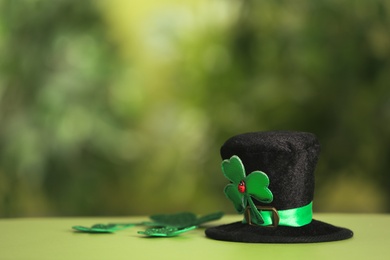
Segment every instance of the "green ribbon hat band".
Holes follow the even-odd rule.
[[[313,214],[312,205],[312,201],[310,203],[304,206],[296,208],[285,210],[277,210],[279,217],[279,225],[281,226],[300,227],[311,223]],[[261,210],[260,213],[264,221],[264,223],[260,225],[265,226],[273,225],[273,212],[269,211]]]

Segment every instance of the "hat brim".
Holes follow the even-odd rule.
[[[303,243],[326,242],[342,240],[350,238],[354,235],[351,230],[345,228],[339,227],[313,219],[310,224],[300,227],[279,226],[275,228],[249,225],[241,222],[237,222],[214,227],[208,228],[205,232],[207,237],[218,240],[235,242],[258,243]]]

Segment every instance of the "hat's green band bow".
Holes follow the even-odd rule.
[[[266,209],[263,207],[259,207],[260,211],[260,215],[261,215],[264,222],[259,226],[281,226],[300,227],[311,223],[313,214],[312,205],[312,201],[306,205],[301,207],[284,210]],[[243,223],[248,223],[247,217],[243,219]],[[277,217],[276,215],[277,212]],[[249,218],[250,220],[250,215]]]

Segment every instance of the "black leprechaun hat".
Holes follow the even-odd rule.
[[[312,211],[314,188],[314,173],[320,150],[320,145],[314,134],[302,132],[278,131],[270,132],[257,132],[238,135],[227,140],[221,149],[222,163],[222,170],[225,176],[231,183],[226,186],[224,191],[227,197],[232,201],[236,211],[244,215],[243,221],[227,224],[206,229],[207,237],[218,240],[241,242],[264,243],[305,243],[335,241],[351,238],[354,234],[351,230],[319,221],[312,218]]]

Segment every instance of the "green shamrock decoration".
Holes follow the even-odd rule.
[[[198,218],[197,217],[194,213],[188,212],[181,212],[183,213],[169,214],[159,214],[150,216],[150,217],[154,222],[155,226],[169,226],[181,228],[184,227],[194,226],[198,226],[206,222],[212,221],[220,219],[223,215],[223,213],[221,212],[212,213]]]
[[[206,222],[220,219],[223,215],[222,211],[202,216],[198,218],[194,213],[186,212],[181,213],[171,214],[158,214],[150,216],[151,222],[129,223],[120,223],[100,224],[96,224],[90,227],[78,226],[73,226],[72,228],[77,231],[83,233],[111,233],[131,227],[136,226],[141,226],[141,225],[150,227],[143,231],[139,231],[138,233],[148,236],[159,237],[169,237],[176,236],[180,234],[194,229]]]
[[[138,234],[141,234],[153,237],[171,237],[176,236],[180,234],[194,229],[198,227],[196,226],[192,226],[180,228],[171,226],[163,226],[165,227],[155,228],[151,228],[147,229],[144,231],[138,231]]]
[[[125,229],[137,225],[132,223],[122,224],[117,224],[111,223],[113,224],[96,224],[90,227],[78,226],[73,226],[72,228],[77,231],[81,232],[90,233],[113,233],[116,231]]]
[[[160,237],[169,237],[176,236],[180,234],[194,229],[206,222],[212,221],[220,219],[224,214],[221,212],[212,213],[198,218],[194,213],[188,212],[181,212],[183,213],[169,214],[159,214],[150,216],[150,219],[155,222],[150,222],[144,224],[153,227],[149,228],[144,231],[140,231],[137,233],[149,236]]]
[[[249,203],[251,217],[254,224],[259,225],[263,224],[264,221],[259,211],[253,201],[252,197],[257,200],[264,203],[270,203],[273,199],[273,193],[268,189],[269,181],[269,177],[263,172],[257,170],[246,176],[245,168],[241,160],[238,156],[234,155],[229,159],[222,161],[222,170],[226,178],[232,182],[225,187],[224,191],[227,197],[232,201],[237,212],[243,214]]]

